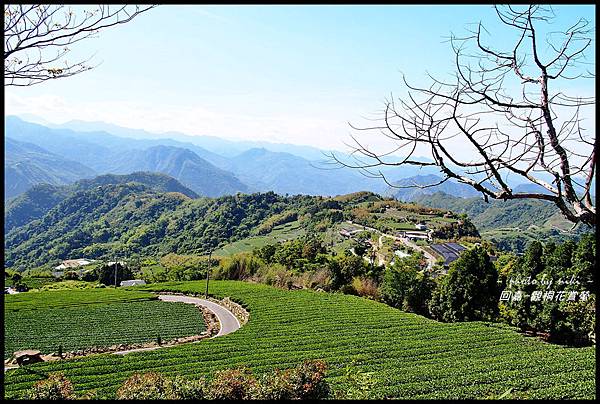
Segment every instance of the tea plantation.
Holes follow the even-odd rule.
[[[203,317],[200,311],[192,305],[181,303],[168,303],[157,300],[156,295],[146,292],[139,292],[109,289],[92,289],[60,291],[23,293],[18,295],[9,295],[5,297],[5,326],[4,359],[8,358],[16,351],[26,349],[36,349],[45,354],[59,351],[61,345],[63,352],[77,350],[88,347],[106,347],[116,344],[125,344],[151,342],[160,337],[162,341],[185,336],[198,335],[205,329]]]
[[[270,369],[292,367],[305,359],[323,359],[329,364],[328,379],[334,389],[340,381],[346,365],[352,364],[371,374],[378,381],[371,389],[371,398],[496,398],[500,396],[515,398],[595,398],[595,348],[567,348],[547,344],[519,334],[509,327],[497,324],[480,322],[445,324],[394,309],[383,304],[353,296],[304,290],[286,291],[263,285],[231,281],[216,281],[210,283],[210,293],[216,297],[229,296],[246,307],[250,314],[250,321],[236,332],[222,337],[174,347],[125,355],[102,354],[74,360],[39,364],[6,372],[5,389],[7,396],[17,396],[50,372],[63,371],[78,391],[96,390],[100,397],[112,398],[121,383],[134,372],[156,371],[171,375],[177,374],[192,377],[213,374],[214,370],[248,365],[256,374]],[[137,288],[147,290],[169,290],[191,294],[204,292],[205,282],[158,283]]]

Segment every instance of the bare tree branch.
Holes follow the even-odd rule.
[[[421,188],[435,186],[450,179],[469,185],[481,193],[485,199],[539,199],[553,202],[569,221],[591,225],[596,224],[596,210],[591,197],[595,168],[595,135],[586,135],[580,110],[585,107],[595,107],[595,97],[571,96],[564,93],[565,82],[593,77],[587,69],[583,69],[585,54],[593,41],[593,28],[582,18],[562,32],[555,31],[546,36],[548,51],[540,49],[539,26],[552,24],[554,12],[551,8],[539,5],[495,7],[498,18],[508,30],[516,33],[514,45],[508,50],[492,49],[483,38],[488,32],[481,23],[465,37],[450,36],[448,42],[454,52],[455,80],[451,82],[431,77],[430,87],[423,87],[409,84],[403,75],[403,80],[409,94],[396,105],[393,99],[386,102],[381,124],[361,128],[351,125],[358,133],[376,131],[396,142],[393,152],[403,156],[393,161],[391,152],[380,153],[368,149],[354,136],[353,156],[360,155],[362,159],[351,164],[332,155],[332,161],[343,166],[370,171],[379,166],[409,165],[438,167],[443,176],[442,180],[432,184],[413,186]],[[521,178],[524,182],[541,186],[545,192],[514,192],[507,183],[508,176]],[[430,150],[432,162],[417,158],[415,153],[422,152],[425,145]],[[465,144],[465,153],[451,153],[450,142]],[[390,186],[396,185],[384,178]],[[558,42],[552,40],[558,34]],[[519,91],[511,95],[519,85]]]
[[[79,10],[76,14],[71,7],[66,8],[62,5],[15,5],[5,4],[4,9],[4,86],[31,86],[48,80],[69,77],[90,70],[96,66],[87,65],[91,58],[75,62],[66,60],[66,56],[70,51],[70,46],[93,35],[106,28],[129,22],[138,15],[156,6],[101,5]]]

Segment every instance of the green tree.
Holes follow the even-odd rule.
[[[427,305],[436,283],[424,272],[419,271],[420,267],[420,254],[412,254],[412,256],[396,259],[393,266],[386,268],[383,277],[383,281],[380,288],[381,299],[388,305],[399,308],[403,310],[413,312],[424,315],[428,315],[429,311]]]
[[[331,273],[332,289],[338,289],[345,285],[347,285],[351,282],[353,277],[363,275],[367,272],[368,268],[363,258],[352,255],[341,255],[330,260],[328,267]]]
[[[498,311],[499,290],[498,285],[498,275],[485,250],[479,246],[470,250],[464,251],[458,259],[452,263],[447,275],[443,278],[434,292],[429,307],[433,316],[440,320],[449,322],[464,321],[493,320],[497,317]]]
[[[119,286],[121,281],[131,279],[133,275],[129,266],[123,263],[119,262],[116,263],[108,263],[98,266],[95,271],[99,282],[105,285],[115,285]],[[116,275],[116,281],[115,278],[115,273]]]

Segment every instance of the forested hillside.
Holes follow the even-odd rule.
[[[62,259],[72,256],[100,257],[110,253],[126,254],[139,253],[151,255],[173,252],[200,253],[222,241],[246,237],[263,219],[293,206],[297,208],[311,201],[310,197],[285,198],[272,193],[221,197],[217,199],[202,198],[192,199],[180,193],[169,192],[161,193],[139,183],[106,185],[75,192],[52,208],[41,218],[9,232],[5,240],[5,262],[7,266],[22,265],[34,266],[44,264],[51,260]]]
[[[79,183],[68,191],[52,188],[39,191],[51,202],[58,203],[54,206],[49,202],[35,206],[33,193],[15,202],[8,211],[12,228],[5,237],[5,263],[7,267],[34,267],[77,256],[92,258],[109,257],[115,254],[122,256],[160,256],[170,253],[202,255],[226,243],[269,233],[275,227],[292,221],[314,236],[331,235],[335,223],[352,220],[387,231],[394,231],[396,226],[411,229],[416,221],[426,221],[436,237],[447,238],[477,235],[477,231],[469,221],[443,217],[444,211],[384,199],[375,194],[364,192],[333,198],[300,195],[285,197],[272,192],[208,198],[193,199],[172,187],[149,186],[138,182],[106,183],[111,177],[101,177],[95,180]],[[165,178],[158,176],[153,182],[163,184]],[[26,215],[29,210],[36,212],[36,217]],[[153,179],[155,175],[143,174]]]
[[[24,193],[8,201],[5,206],[4,219],[4,230],[5,234],[15,227],[21,226],[41,217],[46,214],[49,210],[76,192],[110,184],[123,184],[132,182],[141,183],[158,192],[178,192],[192,198],[199,197],[196,193],[185,187],[173,178],[163,174],[146,172],[136,172],[128,175],[104,175],[89,179],[82,180],[67,186],[56,186],[44,184],[36,185]]]

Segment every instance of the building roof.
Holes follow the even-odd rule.
[[[78,258],[80,259],[75,259],[63,260],[61,264],[55,267],[54,269],[61,270],[59,269],[74,268],[90,264],[94,261],[92,260],[85,259],[83,258]]]
[[[444,243],[442,244],[435,244],[429,245],[432,249],[443,257],[445,261],[443,265],[448,265],[452,262],[459,258],[461,252],[467,248],[459,244],[455,243]]]

